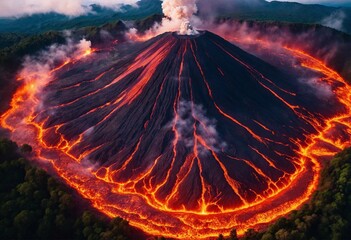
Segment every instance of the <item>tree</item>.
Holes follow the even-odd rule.
[[[268,232],[264,233],[264,234],[261,239],[262,240],[275,240],[274,236],[269,232]]]
[[[16,144],[8,140],[0,140],[0,172],[1,176],[0,181],[0,239],[49,239],[53,240],[64,239],[87,239],[108,240],[112,239],[121,240],[125,240],[130,239],[129,235],[130,229],[128,222],[120,218],[110,219],[104,216],[98,215],[89,207],[89,204],[82,199],[79,205],[73,201],[73,191],[61,184],[53,178],[48,176],[47,173],[33,166],[19,155],[20,152]]]
[[[289,235],[288,231],[284,229],[281,229],[275,233],[275,238],[278,240],[287,240],[289,239]]]
[[[229,239],[227,240],[238,240],[237,232],[236,229],[234,229],[230,232]]]
[[[20,149],[21,152],[25,154],[31,153],[32,151],[32,147],[31,146],[27,144],[23,144]]]
[[[217,240],[225,240],[224,236],[221,234],[219,235]]]
[[[14,219],[14,226],[17,232],[17,235],[19,239],[28,238],[32,235],[32,230],[31,230],[36,221],[36,219],[33,213],[34,212],[32,212],[28,210],[23,210],[17,214]]]
[[[254,240],[258,239],[258,233],[253,229],[248,229],[245,233],[244,238],[242,239],[249,240]]]

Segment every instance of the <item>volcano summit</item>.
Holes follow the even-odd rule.
[[[327,156],[341,148],[340,141],[347,143],[349,139],[333,139],[327,134],[331,131],[349,131],[349,87],[339,75],[309,55],[291,49],[285,50],[301,64],[300,68],[314,75],[321,83],[330,85],[331,95],[323,99],[312,91],[306,91],[306,86],[282,69],[278,69],[237,47],[211,32],[202,32],[192,36],[180,36],[174,33],[165,33],[146,42],[120,49],[116,53],[98,51],[82,59],[68,62],[53,71],[54,77],[44,88],[42,98],[38,101],[38,91],[28,97],[35,104],[30,110],[23,108],[14,98],[11,109],[2,116],[2,126],[13,130],[12,136],[16,140],[23,141],[23,137],[15,129],[29,128],[34,133],[26,138],[36,139],[38,150],[37,157],[51,163],[56,172],[70,185],[77,189],[83,196],[92,200],[94,206],[110,216],[121,216],[149,233],[160,234],[177,238],[203,238],[228,232],[235,227],[241,232],[250,227],[269,222],[299,206],[308,199],[316,186],[320,167],[317,158]]]

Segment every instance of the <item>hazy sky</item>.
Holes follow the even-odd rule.
[[[280,1],[293,2],[298,2],[308,4],[321,4],[336,5],[351,4],[351,0],[319,0],[282,0]]]
[[[84,14],[90,11],[88,4],[96,3],[102,6],[118,9],[122,4],[134,4],[139,0],[14,0],[0,0],[0,17],[7,17],[29,15],[37,13],[55,12],[63,14],[68,15],[74,16]],[[351,0],[287,0],[282,1],[292,1],[304,3],[329,3],[334,6],[341,5],[347,3],[351,7]],[[240,0],[230,0],[233,1],[242,1]]]
[[[0,17],[7,17],[27,15],[38,13],[55,12],[63,14],[68,15],[74,16],[83,14],[89,12],[88,4],[97,3],[102,6],[117,9],[123,4],[134,4],[139,0],[15,0],[0,0]]]

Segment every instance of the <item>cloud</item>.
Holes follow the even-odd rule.
[[[24,67],[19,75],[25,79],[31,79],[31,74],[39,74],[48,72],[52,70],[58,62],[64,62],[68,60],[73,57],[73,58],[78,56],[82,54],[86,51],[90,49],[91,45],[91,42],[84,39],[80,40],[78,43],[74,43],[70,38],[66,38],[67,44],[62,45],[54,44],[52,45],[46,50],[41,51],[38,55],[34,56],[26,56],[24,63]],[[44,74],[41,76],[47,76],[51,74]]]
[[[60,1],[52,0],[16,0],[15,2],[11,0],[0,0],[0,17],[17,17],[41,13],[46,13],[53,12],[65,15],[72,16],[77,16],[86,14],[91,12],[90,4],[96,4],[104,7],[111,8],[117,10],[123,5],[136,5],[138,0],[77,0],[58,0]]]
[[[0,16],[3,17],[21,16],[26,15],[30,15],[38,13],[43,13],[54,12],[62,14],[71,16],[84,14],[90,10],[88,7],[82,5],[82,0],[62,0],[58,1],[48,0],[16,0],[16,4],[11,0],[2,0],[0,3]]]
[[[307,92],[313,94],[322,100],[331,98],[334,94],[332,88],[328,83],[324,82],[319,78],[303,78],[298,81],[308,87],[304,90]]]
[[[84,5],[88,5],[95,4],[99,5],[103,7],[110,8],[117,10],[118,10],[124,5],[130,5],[135,7],[139,6],[136,4],[140,1],[138,0],[82,0]]]
[[[335,12],[334,12],[329,16],[325,18],[321,21],[321,24],[325,26],[339,30],[343,30],[343,24],[346,17],[346,14],[342,11],[337,11]]]
[[[43,110],[48,110],[45,106],[45,100],[46,95],[45,88],[49,82],[54,79],[53,69],[58,69],[59,66],[64,67],[63,63],[68,64],[70,61],[83,60],[82,58],[90,48],[90,42],[83,39],[77,43],[67,36],[66,44],[54,44],[38,53],[34,55],[25,57],[22,69],[18,73],[17,81],[21,84],[15,94],[13,100],[17,107],[10,110],[9,114],[6,119],[6,122],[10,124],[14,130],[11,136],[19,142],[28,142],[28,140],[35,138],[34,133],[28,126],[28,121],[43,120],[40,115],[36,115]],[[48,114],[55,114],[54,111],[49,110]],[[36,120],[30,118],[36,116]]]
[[[195,35],[199,32],[193,28],[193,24],[194,25],[198,26],[201,21],[198,17],[194,16],[198,11],[197,0],[162,0],[162,10],[165,17],[163,18],[161,23],[156,22],[150,29],[145,32],[141,34],[135,28],[131,28],[127,34],[127,38],[133,41],[144,41],[162,33],[167,32],[177,32],[181,35]]]
[[[164,19],[162,25],[169,24],[173,23],[178,26],[179,32],[182,35],[192,35],[197,34],[197,31],[193,29],[190,23],[193,16],[198,10],[196,2],[196,0],[163,0],[162,7],[163,12],[166,17],[168,17],[168,19]]]
[[[68,62],[72,59],[80,59],[87,51],[91,49],[91,42],[84,39],[80,40],[78,43],[74,43],[70,38],[67,38],[67,43],[63,45],[53,44],[47,49],[42,51],[38,54],[33,56],[26,56],[24,60],[23,67],[20,71],[18,75],[18,80],[23,83],[23,87],[24,86],[28,95],[26,104],[29,104],[27,109],[31,109],[31,106],[34,106],[36,102],[44,102],[40,100],[46,96],[43,90],[48,83],[53,79],[53,75],[51,71],[60,63]],[[39,109],[38,110],[45,107],[41,104],[42,105],[38,105]]]
[[[346,43],[336,35],[335,39],[330,40],[330,34],[324,34],[329,32],[324,29],[317,31],[313,28],[301,30],[300,32],[292,26],[281,26],[279,27],[274,24],[270,24],[255,23],[236,21],[228,21],[220,24],[207,25],[209,29],[242,49],[281,69],[286,69],[288,74],[290,72],[289,67],[294,66],[294,73],[299,73],[297,78],[301,86],[300,91],[309,94],[314,95],[323,100],[328,100],[335,95],[333,91],[334,87],[329,83],[325,82],[323,78],[306,75],[306,68],[301,66],[300,56],[291,57],[291,52],[285,49],[294,49],[303,51],[320,60],[332,69],[342,72],[340,69],[348,69],[343,61],[334,61],[345,54],[340,55],[345,49],[345,53],[350,48],[350,44]]]

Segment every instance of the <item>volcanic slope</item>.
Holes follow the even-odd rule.
[[[332,97],[324,101],[314,94],[304,91],[301,83],[261,60],[245,52],[211,32],[203,32],[198,36],[178,36],[173,33],[166,33],[144,43],[131,53],[117,61],[99,60],[76,66],[65,67],[56,74],[56,79],[45,88],[45,110],[35,112],[32,120],[42,128],[41,140],[45,145],[62,151],[82,164],[89,162],[99,166],[93,171],[97,178],[118,185],[118,192],[135,194],[144,198],[149,205],[171,211],[187,211],[197,213],[215,213],[244,208],[256,204],[286,188],[306,166],[298,151],[308,135],[315,134],[318,127],[328,118],[343,110]],[[86,69],[85,74],[79,73]]]

